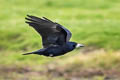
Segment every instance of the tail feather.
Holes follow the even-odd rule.
[[[35,53],[25,53],[22,55],[26,55],[33,54]]]
[[[44,50],[37,50],[37,51],[26,53],[22,54],[24,55],[35,54],[37,54],[42,55],[42,51]]]

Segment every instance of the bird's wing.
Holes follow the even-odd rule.
[[[42,37],[43,46],[44,48],[48,47],[52,45],[61,45],[69,41],[71,37],[71,32],[65,28],[61,25],[46,18],[45,17],[41,18],[35,17],[36,16],[27,15],[27,18],[24,19],[28,20],[25,22],[27,23],[35,29]]]

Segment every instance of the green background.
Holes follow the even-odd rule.
[[[84,78],[91,79],[89,78],[100,80],[105,80],[103,79],[107,77],[105,76],[110,76],[114,74],[115,73],[113,72],[120,73],[120,68],[119,70],[120,64],[119,65],[120,58],[119,60],[120,54],[119,56],[120,44],[120,0],[0,0],[0,75],[0,79],[7,80],[14,80],[12,79],[18,80],[22,79],[29,80],[50,80],[48,79],[55,80],[71,80],[78,75],[78,79],[82,79]],[[32,55],[28,56],[23,56],[22,53],[24,53],[36,50],[42,48],[41,44],[41,39],[39,35],[35,30],[28,26],[25,22],[25,18],[27,14],[36,16],[41,17],[46,17],[51,20],[59,23],[64,26],[72,32],[72,36],[71,41],[76,41],[76,42],[84,44],[85,46],[84,48],[73,51],[63,56],[54,58],[48,58],[48,57]],[[96,74],[101,71],[101,75]],[[60,74],[61,71],[62,76],[60,75],[54,75],[56,74]],[[95,73],[94,75],[90,75],[91,73]],[[49,72],[49,70],[53,71],[54,72]],[[68,76],[64,75],[67,74]]]

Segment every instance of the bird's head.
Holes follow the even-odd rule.
[[[73,49],[83,47],[85,46],[83,44],[79,44],[75,42],[68,42],[69,48],[73,50]]]

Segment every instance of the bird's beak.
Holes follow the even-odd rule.
[[[85,46],[82,44],[78,44],[77,43],[76,48],[83,47]]]

